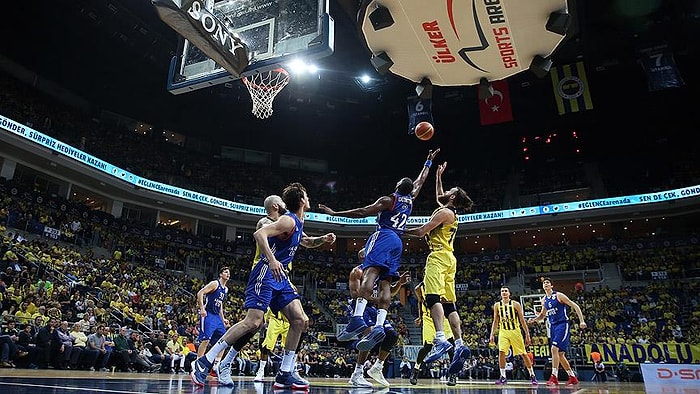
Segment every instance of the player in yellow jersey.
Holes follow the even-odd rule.
[[[455,281],[456,269],[456,259],[454,255],[454,241],[458,228],[457,209],[471,210],[473,202],[463,189],[455,186],[444,193],[442,182],[442,176],[448,163],[444,162],[436,169],[436,197],[439,207],[433,212],[429,221],[422,226],[404,231],[406,235],[422,237],[427,236],[427,240],[430,250],[426,260],[424,280],[425,286],[425,303],[431,313],[436,332],[436,336],[431,350],[425,358],[424,362],[431,362],[437,360],[454,347],[446,338],[443,319],[447,318],[455,339],[455,350],[450,369],[450,376],[455,375],[461,370],[464,362],[471,353],[462,341],[461,321],[455,305],[456,299]],[[447,384],[456,384],[456,380],[452,379]]]
[[[535,376],[532,362],[526,351],[526,346],[530,345],[531,341],[529,330],[525,320],[522,305],[518,302],[510,299],[511,295],[509,287],[503,286],[500,290],[501,300],[493,304],[493,321],[489,339],[489,343],[493,346],[496,330],[498,327],[498,339],[499,359],[500,377],[496,382],[497,386],[507,384],[506,371],[505,367],[506,363],[506,355],[512,346],[513,356],[521,355],[525,366],[530,374],[532,385],[539,385]],[[523,340],[522,330],[526,333]]]
[[[415,324],[422,327],[422,340],[423,346],[418,352],[417,356],[409,382],[413,385],[417,385],[421,365],[424,361],[426,356],[431,350],[433,346],[433,342],[436,336],[436,331],[430,311],[426,306],[424,297],[425,287],[424,281],[422,281],[414,288],[416,297],[420,306],[419,315],[415,320]],[[455,340],[448,321],[444,317],[443,325],[445,328],[445,337],[453,344]]]
[[[266,367],[271,355],[275,348],[279,337],[283,345],[286,341],[286,339],[290,326],[289,322],[283,314],[279,312],[275,314],[268,308],[265,317],[266,324],[264,340],[261,342],[260,349],[260,360],[254,382],[263,382],[264,380]]]

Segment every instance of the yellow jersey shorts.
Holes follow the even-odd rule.
[[[526,354],[526,351],[523,338],[522,333],[520,329],[514,330],[506,330],[500,329],[498,333],[498,345],[499,351],[507,354],[510,347],[512,347],[513,351],[513,355],[519,355]]]
[[[278,337],[281,336],[281,342],[284,347],[288,331],[290,327],[290,323],[284,319],[279,319],[273,315],[269,317],[265,338],[261,346],[266,348],[271,351],[275,349],[277,342]]]
[[[423,343],[432,343],[436,336],[436,330],[431,315],[428,313],[424,313],[422,321],[422,333]],[[449,319],[445,318],[443,324],[444,329],[446,338],[453,338],[453,334],[448,320]]]
[[[431,294],[435,294],[439,295],[449,303],[453,303],[456,301],[455,280],[457,262],[453,252],[441,250],[430,252],[427,257],[424,277],[425,289],[425,295]]]

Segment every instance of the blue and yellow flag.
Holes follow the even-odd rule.
[[[586,110],[593,109],[593,106],[585,70],[583,62],[580,61],[574,64],[570,64],[554,68],[550,70],[550,74],[552,82],[559,115]]]

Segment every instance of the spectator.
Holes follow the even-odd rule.
[[[81,323],[78,322],[73,324],[70,335],[73,341],[73,349],[69,365],[71,369],[88,369],[89,367],[94,365],[98,355],[98,351],[92,351],[86,348],[87,346],[88,338],[85,332],[81,331]]]
[[[11,320],[5,330],[2,330],[0,325],[0,367],[5,368],[16,368],[13,359],[26,356],[27,352],[20,350],[17,344],[18,340],[18,332],[15,327],[15,323]]]
[[[90,370],[95,370],[95,368],[99,368],[99,370],[104,372],[108,371],[107,366],[111,356],[111,351],[106,347],[105,326],[104,324],[99,324],[96,328],[96,332],[89,335],[88,338],[88,348],[99,353],[95,364],[90,366]]]
[[[159,371],[161,366],[151,361],[152,354],[144,344],[138,332],[132,330],[129,340],[134,346],[137,350],[136,360],[136,364],[138,365],[141,372],[155,372]]]
[[[40,369],[47,369],[52,358],[52,353],[54,350],[52,346],[54,339],[54,333],[59,320],[50,318],[47,324],[39,329],[36,335],[35,343],[37,350],[37,364]],[[35,319],[36,326],[39,326],[43,320],[40,316]]]
[[[134,365],[137,361],[138,352],[134,344],[128,336],[127,338],[127,327],[126,326],[119,328],[119,333],[114,338],[115,347],[114,351],[119,359],[122,371],[127,372],[134,372]]]
[[[408,356],[404,355],[401,362],[400,367],[401,378],[409,378],[411,374],[412,369],[412,365],[408,358]]]
[[[170,373],[185,373],[185,360],[186,362],[185,353],[186,349],[180,341],[178,332],[174,332],[171,334],[171,338],[166,344],[166,353],[170,359]],[[175,363],[180,362],[176,370]]]
[[[52,353],[56,359],[51,361],[57,369],[70,369],[70,362],[73,350],[73,339],[70,334],[68,321],[65,320],[60,322],[59,326],[54,330],[54,337],[52,340]]]

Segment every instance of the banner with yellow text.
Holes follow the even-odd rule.
[[[690,364],[700,359],[700,346],[686,343],[651,343],[647,344],[585,344],[586,359],[590,361],[591,352],[596,352],[600,353],[603,363],[610,364],[616,364],[620,362],[627,364],[638,364],[647,362],[656,363],[662,362],[676,364]]]

